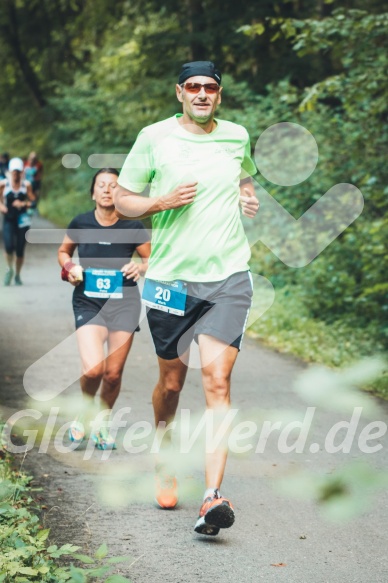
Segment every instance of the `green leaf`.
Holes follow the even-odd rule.
[[[101,578],[107,574],[112,570],[112,567],[108,565],[104,565],[106,566],[99,566],[101,567],[87,569],[87,571],[90,577],[95,578]]]
[[[62,554],[71,554],[75,552],[81,548],[78,546],[67,543],[67,544],[61,546],[58,550]]]
[[[5,500],[6,498],[10,498],[13,494],[15,490],[15,487],[13,483],[9,480],[3,480],[0,484],[0,500]]]
[[[43,530],[42,530],[38,533],[36,538],[41,541],[45,541],[48,537],[50,532],[50,529],[45,529]]]
[[[20,567],[18,570],[19,573],[26,575],[30,575],[34,576],[38,575],[38,571],[29,567]]]
[[[258,23],[254,25],[253,24],[252,28],[255,34],[256,33],[258,35],[262,35],[265,31],[265,25],[264,27],[263,23]]]
[[[48,553],[52,553],[58,550],[58,546],[56,545],[52,545],[48,547],[47,550]]]
[[[102,559],[105,558],[108,553],[108,548],[106,544],[104,542],[98,549],[96,552],[94,556],[98,559]]]
[[[43,574],[47,574],[50,570],[51,569],[47,566],[43,566],[38,569],[39,574],[40,573]]]
[[[70,578],[71,583],[87,583],[87,578],[85,574],[79,569],[71,565],[70,569],[71,579]]]
[[[86,564],[94,564],[95,562],[95,560],[88,556],[83,554],[74,554],[73,557],[78,560]]]
[[[11,505],[9,504],[3,503],[0,507],[0,514],[4,514],[8,512],[13,509]]]

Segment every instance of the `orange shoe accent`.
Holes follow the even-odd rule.
[[[158,472],[155,477],[156,483],[156,500],[159,506],[164,509],[171,509],[175,508],[178,502],[177,487],[177,481],[175,477]]]
[[[205,515],[211,510],[220,505],[226,505],[233,511],[235,510],[234,509],[230,501],[223,497],[219,497],[221,498],[207,498],[202,505],[200,509],[199,516],[202,516],[201,517]]]
[[[218,535],[220,528],[228,528],[232,526],[235,520],[234,508],[229,500],[219,495],[218,491],[215,490],[214,495],[205,499],[200,509],[198,518],[194,528],[195,531],[200,534],[211,535]]]

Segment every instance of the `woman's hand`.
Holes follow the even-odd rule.
[[[61,273],[61,277],[63,281],[67,281],[74,286],[78,286],[83,280],[83,270],[82,265],[74,264],[70,259],[63,264]]]
[[[133,281],[137,282],[143,274],[142,266],[139,264],[133,261],[132,261],[127,264],[126,264],[122,267],[121,271],[126,279],[133,279]]]
[[[81,282],[83,279],[83,268],[79,265],[74,265],[68,272],[68,281],[74,286],[78,286]]]
[[[13,201],[12,206],[18,209],[27,208],[27,203],[23,201],[17,199]]]

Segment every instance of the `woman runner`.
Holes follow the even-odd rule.
[[[22,285],[20,275],[24,260],[24,256],[26,241],[26,234],[31,225],[31,219],[27,211],[32,206],[35,199],[30,182],[26,180],[22,180],[22,175],[24,167],[23,162],[21,158],[12,158],[9,163],[9,177],[0,181],[0,211],[4,214],[3,229],[3,235],[7,265],[7,269],[4,279],[4,285],[9,286],[15,272],[15,285]],[[16,254],[16,261],[14,266],[14,257]]]
[[[84,396],[93,399],[100,387],[100,409],[110,414],[119,394],[124,365],[133,341],[133,336],[138,327],[141,305],[137,282],[147,269],[150,246],[148,233],[141,222],[121,220],[116,217],[112,196],[117,184],[118,172],[112,168],[103,168],[97,172],[92,181],[91,194],[96,209],[77,216],[70,222],[63,242],[59,249],[58,258],[62,271],[62,278],[74,286],[73,303],[77,339],[82,365],[81,388]],[[104,425],[93,429],[92,438],[99,449],[115,449],[115,442],[104,421]],[[79,417],[70,424],[69,435],[71,441],[81,443],[85,437],[85,422]],[[80,265],[75,264],[72,259],[77,248]],[[142,263],[133,262],[132,257],[136,251]],[[103,350],[107,344],[107,356]]]

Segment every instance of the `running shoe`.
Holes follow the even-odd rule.
[[[21,276],[17,274],[16,276],[15,274],[15,279],[14,281],[15,285],[21,286],[22,285],[22,281],[20,277]]]
[[[155,477],[156,485],[156,501],[160,508],[167,509],[171,509],[175,508],[178,502],[177,486],[177,482],[176,477],[170,475],[162,468],[157,466],[156,471]]]
[[[104,450],[113,450],[117,448],[115,441],[111,435],[106,427],[101,427],[97,432],[92,434],[91,437],[94,442],[97,449]]]
[[[201,506],[198,518],[194,528],[195,532],[206,535],[216,536],[221,528],[228,528],[232,526],[235,520],[235,516],[233,507],[229,500],[221,496],[218,490],[215,488],[213,495],[206,498]]]
[[[5,274],[4,279],[4,284],[5,286],[9,286],[11,283],[13,277],[13,273],[14,273],[12,268],[8,268]]]
[[[85,432],[83,423],[76,419],[71,424],[68,431],[69,440],[75,443],[82,443],[85,437]]]

